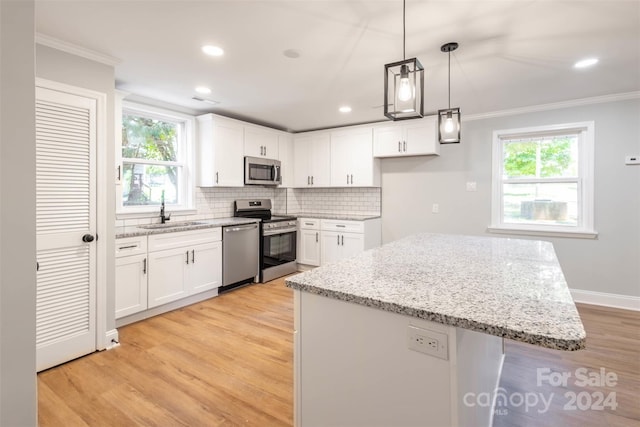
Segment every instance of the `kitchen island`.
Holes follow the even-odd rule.
[[[307,427],[332,425],[369,426],[490,426],[493,406],[475,398],[482,395],[495,395],[503,359],[502,339],[507,338],[553,349],[569,351],[585,348],[585,333],[551,243],[542,241],[434,234],[418,234],[393,242],[346,260],[334,263],[288,278],[285,284],[295,290],[295,425]]]

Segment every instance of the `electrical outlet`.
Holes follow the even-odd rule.
[[[477,189],[477,183],[475,182],[467,182],[466,185],[466,191],[471,192],[476,191]]]
[[[432,207],[432,213],[439,213],[439,204],[433,204]]]
[[[408,348],[415,351],[427,354],[446,360],[448,360],[448,343],[446,334],[409,325],[407,337],[408,341]]]

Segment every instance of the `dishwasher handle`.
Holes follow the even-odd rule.
[[[233,226],[223,227],[225,232],[225,233],[234,232],[256,229],[258,226],[258,224],[253,224],[238,226]]]

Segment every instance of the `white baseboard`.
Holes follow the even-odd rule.
[[[105,337],[106,346],[105,350],[109,350],[116,347],[120,345],[119,342],[119,338],[117,329],[113,329],[111,330],[106,332]]]
[[[640,297],[606,293],[575,289],[570,289],[571,294],[575,302],[589,304],[598,305],[617,308],[638,311],[640,311]]]

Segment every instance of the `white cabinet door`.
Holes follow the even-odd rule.
[[[325,187],[330,186],[331,175],[330,171],[331,165],[331,151],[330,134],[328,133],[319,134],[313,137],[313,139],[310,162],[311,169],[312,185],[314,187]]]
[[[306,135],[294,138],[294,160],[295,164],[294,179],[294,183],[296,187],[329,187],[331,179],[330,171],[331,165],[331,144],[329,132],[310,135]]]
[[[281,162],[281,175],[282,181],[280,187],[283,188],[290,188],[294,186],[294,171],[293,148],[293,135],[281,133],[278,137],[278,158]]]
[[[300,243],[298,249],[297,262],[301,264],[316,266],[320,266],[320,231],[312,229],[299,229],[300,239]]]
[[[116,258],[115,265],[115,317],[116,319],[136,313],[147,309],[147,258],[146,254],[136,255]]]
[[[206,187],[233,187],[244,186],[244,130],[241,123],[228,119],[221,118],[212,114],[198,116],[198,132],[199,186]]]
[[[278,159],[278,136],[277,132],[255,127],[245,126],[244,131],[244,156],[260,157],[272,159]]]
[[[398,126],[393,127],[386,127],[376,128],[374,131],[374,156],[379,157],[386,157],[399,156],[403,155],[403,148],[402,144],[403,136],[402,128]]]
[[[148,256],[148,307],[151,308],[185,297],[189,295],[189,290],[185,277],[185,271],[187,263],[191,263],[191,254],[187,247],[172,249],[154,252],[150,252]]]
[[[344,259],[352,257],[364,251],[364,234],[354,233],[343,233],[340,237],[341,240],[340,245],[341,254],[340,255],[341,259]]]
[[[309,168],[309,162],[312,139],[310,136],[305,136],[301,137],[295,137],[293,147],[294,169],[294,187],[307,187],[311,185],[311,172]]]
[[[381,157],[413,156],[422,155],[439,155],[440,145],[437,139],[436,128],[437,124],[435,116],[431,116],[421,119],[412,121],[412,124],[395,124],[374,129],[374,157]]]
[[[195,246],[189,250],[190,258],[190,263],[187,268],[187,277],[188,287],[191,294],[197,293],[212,289],[218,288],[222,283],[222,241]]]
[[[404,154],[409,156],[420,155],[428,155],[439,154],[440,143],[437,140],[437,123],[435,117],[427,117],[420,120],[418,123],[404,126],[404,136],[406,143]]]
[[[341,233],[330,231],[321,231],[321,262],[323,265],[331,262],[336,261],[342,258],[342,253],[340,243],[340,239]]]
[[[379,186],[379,169],[378,162],[380,161],[373,158],[373,143],[372,139],[373,135],[372,128],[368,127],[347,131],[331,133],[331,185],[340,187],[353,186],[363,187],[368,186]]]

